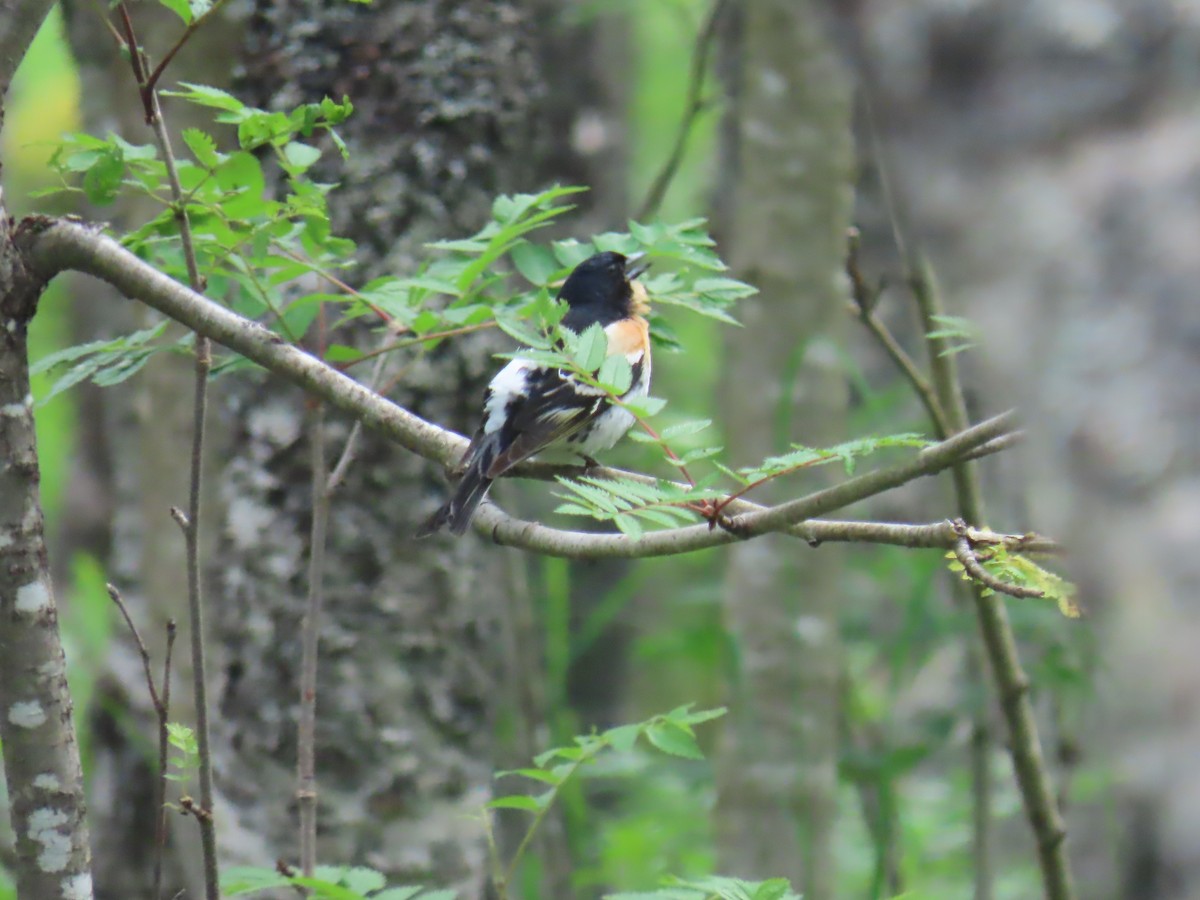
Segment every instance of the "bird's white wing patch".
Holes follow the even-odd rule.
[[[483,429],[486,434],[494,433],[502,426],[506,418],[506,411],[513,398],[527,394],[528,388],[528,372],[533,364],[527,360],[513,359],[496,374],[489,385],[485,406],[485,419]]]

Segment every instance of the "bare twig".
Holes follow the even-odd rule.
[[[161,693],[162,704],[159,722],[159,769],[158,774],[156,818],[156,840],[153,875],[153,888],[155,900],[162,898],[162,873],[167,834],[167,815],[166,796],[169,741],[168,723],[170,711],[171,677],[173,653],[177,634],[177,622],[172,618],[166,623],[166,640]]]
[[[199,554],[199,540],[208,380],[212,365],[211,342],[198,332],[195,342],[193,436],[191,452],[189,498],[186,517],[175,516],[181,525],[185,542],[188,602],[197,742],[199,761],[200,814],[194,815],[200,827],[207,900],[219,900],[219,882],[215,826],[213,818],[214,795],[208,714],[204,616]],[[168,130],[162,115],[154,85],[146,71],[146,62],[140,50],[126,3],[122,0],[118,8],[129,49],[130,60],[144,108],[146,121],[153,131],[168,179],[186,267],[192,289],[199,292],[205,288],[199,271],[190,222]],[[153,77],[155,82],[162,75],[161,63]]]
[[[943,439],[949,435],[950,429],[944,412],[931,384],[913,360],[875,313],[883,288],[882,282],[874,287],[869,284],[860,267],[859,252],[861,240],[857,228],[851,230],[847,243],[846,272],[850,280],[854,302],[853,311],[907,379],[923,404],[939,438]]]
[[[142,662],[148,691],[155,713],[159,742],[159,753],[156,792],[155,838],[152,897],[161,899],[162,867],[166,838],[166,805],[165,801],[167,776],[168,736],[167,724],[169,720],[170,696],[170,676],[173,651],[177,631],[175,619],[168,620],[166,627],[166,646],[161,691],[156,687],[151,668],[150,655],[118,589],[113,584],[107,584],[106,589],[110,598],[118,608],[137,646]]]
[[[357,445],[362,433],[362,422],[356,419],[353,424],[344,446],[328,477],[324,488],[326,496],[330,497],[340,485],[349,469],[357,449]],[[371,389],[377,391],[386,365],[386,357],[381,356],[376,359],[376,364],[373,369],[371,379]]]
[[[310,549],[308,599],[302,630],[301,696],[298,741],[298,778],[297,795],[300,823],[300,861],[303,874],[311,878],[316,864],[317,793],[315,767],[315,720],[320,613],[322,605],[325,550],[330,497],[328,486],[330,481],[325,445],[325,421],[324,404],[317,402],[311,406],[309,432],[312,487],[312,517]]]
[[[691,133],[698,118],[710,105],[704,96],[704,85],[709,67],[709,61],[717,32],[717,27],[729,0],[714,0],[709,16],[697,36],[693,51],[684,112],[673,146],[662,168],[656,176],[635,218],[639,221],[643,221],[657,213],[674,178],[683,160]]]
[[[151,669],[151,658],[144,642],[130,614],[118,589],[113,584],[106,584],[106,590],[110,598],[119,610],[138,649],[142,661],[147,688],[156,714],[161,718],[163,713],[163,705],[158,692]]]

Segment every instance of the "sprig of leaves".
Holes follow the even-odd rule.
[[[222,895],[239,896],[284,887],[306,888],[309,896],[326,900],[456,900],[458,893],[452,890],[426,888],[419,886],[386,886],[386,877],[372,868],[353,866],[316,866],[313,877],[285,873],[275,869],[260,867],[230,867],[223,872],[221,882]]]
[[[794,893],[789,882],[781,877],[757,882],[715,875],[697,879],[668,878],[663,888],[647,892],[623,892],[605,895],[605,900],[802,900],[799,894]]]
[[[548,749],[534,758],[532,767],[496,772],[496,779],[518,776],[548,787],[538,795],[514,794],[496,797],[486,805],[492,809],[517,809],[533,813],[543,812],[552,804],[558,793],[582,767],[591,763],[604,751],[629,752],[641,738],[658,750],[669,755],[696,760],[705,758],[696,741],[694,727],[724,715],[725,709],[692,710],[693,704],[688,704],[637,723],[617,726],[598,733],[576,736],[572,744]]]
[[[561,477],[557,479],[563,490],[556,495],[565,501],[555,509],[559,513],[613,522],[620,531],[636,539],[644,533],[642,521],[665,527],[675,527],[699,520],[700,516],[693,507],[705,500],[715,500],[727,496],[725,491],[709,486],[690,487],[662,480],[649,483],[627,479],[614,479],[586,476],[574,480]]]
[[[509,864],[506,878],[510,882],[541,823],[564,787],[573,780],[584,767],[594,762],[600,754],[608,750],[629,752],[640,739],[645,739],[651,746],[669,755],[695,760],[704,758],[695,738],[694,726],[723,716],[725,709],[692,711],[692,703],[638,723],[617,726],[603,732],[576,736],[572,744],[549,749],[534,758],[532,767],[496,772],[496,778],[519,776],[546,788],[538,794],[513,794],[496,797],[486,805],[488,809],[510,809],[531,813],[533,818]]]
[[[166,724],[169,745],[177,752],[168,761],[173,770],[165,774],[165,778],[179,783],[184,786],[199,771],[199,747],[197,738],[192,728],[181,723],[170,722]]]
[[[843,463],[847,475],[853,474],[860,459],[886,449],[897,448],[923,448],[931,445],[931,441],[916,433],[903,433],[886,436],[869,436],[845,442],[826,448],[818,448],[792,443],[792,449],[787,453],[766,458],[761,464],[740,469],[735,473],[728,473],[746,485],[788,474],[804,469],[836,462]]]
[[[1064,617],[1075,619],[1083,614],[1077,600],[1077,587],[1073,583],[1042,567],[1027,556],[1011,551],[1002,544],[997,544],[987,550],[976,554],[976,558],[986,571],[1002,582],[1018,587],[1040,591],[1042,600],[1054,602]],[[951,550],[946,555],[950,571],[959,573],[964,581],[975,581]],[[983,586],[984,597],[996,593],[992,587]]]
[[[99,385],[108,386],[122,382],[138,372],[161,346],[158,341],[168,325],[165,321],[156,326],[107,341],[95,341],[66,348],[43,357],[30,367],[30,374],[35,376],[70,365],[52,385],[47,393],[39,399],[39,404],[44,404],[57,395],[83,381],[90,380]]]
[[[933,315],[931,320],[940,327],[925,336],[930,339],[945,341],[946,345],[939,355],[946,356],[956,354],[973,348],[979,343],[980,335],[978,326],[968,318],[946,315]]]

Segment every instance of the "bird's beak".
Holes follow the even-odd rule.
[[[645,251],[627,255],[625,267],[625,272],[627,279],[634,280],[647,271],[649,267],[649,261],[645,259],[646,255]]]

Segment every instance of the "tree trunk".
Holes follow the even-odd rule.
[[[15,854],[10,866],[20,896],[62,900],[92,900],[93,883],[82,771],[45,536],[28,355],[28,330],[43,286],[25,268],[13,242],[12,225],[0,185],[0,741]],[[50,5],[41,0],[0,0],[0,127],[10,83]]]
[[[398,881],[456,886],[465,897],[483,896],[488,862],[479,815],[490,793],[495,706],[502,699],[500,619],[519,598],[509,596],[501,555],[485,552],[474,538],[414,543],[408,536],[445,491],[444,480],[430,465],[366,433],[330,510],[318,694],[317,751],[320,862],[374,865]],[[340,130],[351,151],[349,163],[329,166],[319,177],[342,183],[331,204],[337,228],[358,242],[356,282],[387,272],[410,271],[429,239],[473,231],[486,219],[493,195],[578,177],[587,168],[565,139],[586,108],[564,101],[589,74],[586,64],[548,76],[549,48],[563,37],[546,0],[516,2],[415,0],[387,5],[259,2],[246,20],[217,33],[240,36],[232,58],[212,50],[234,74],[233,90],[249,103],[276,109],[346,93],[357,111]],[[295,762],[300,640],[310,522],[310,482],[303,396],[259,373],[217,383],[212,420],[217,436],[209,488],[217,497],[203,526],[215,550],[206,556],[219,843],[225,861],[266,865],[295,856]],[[103,875],[110,897],[144,895],[149,867],[127,862],[132,849],[148,845],[148,780],[141,754],[118,729],[108,729],[101,772],[107,773],[97,813],[112,863]],[[474,425],[494,341],[483,337],[447,345],[411,363],[393,398],[422,415],[465,431]],[[176,588],[151,589],[146,567],[122,568],[150,617],[178,616],[183,566],[154,567],[147,540],[164,527],[158,501],[116,536],[115,559],[141,558]],[[138,504],[138,456],[116,454],[121,505]],[[328,454],[335,458],[345,444],[351,423],[330,418]],[[194,843],[190,822],[175,823],[177,844]],[[123,677],[124,693],[132,698],[141,688]],[[173,68],[167,80],[189,77]]]
[[[721,203],[732,261],[738,276],[760,287],[761,294],[739,307],[744,328],[731,333],[725,356],[723,414],[732,459],[750,465],[796,441],[819,447],[842,439],[845,389],[834,349],[847,295],[842,274],[851,203],[850,90],[812,4],[781,0],[750,0],[744,7],[736,56],[733,137],[732,195]],[[828,547],[815,553],[787,538],[773,537],[734,547],[727,576],[725,610],[741,669],[718,763],[718,842],[722,868],[735,875],[757,878],[786,876],[812,900],[834,896],[833,835],[836,809],[839,654],[838,589],[843,554]]]
[[[52,900],[90,900],[92,893],[91,860],[81,766],[45,540],[28,358],[27,332],[42,287],[25,270],[11,244],[11,225],[0,194],[0,734],[16,854],[15,874],[19,896]]]

